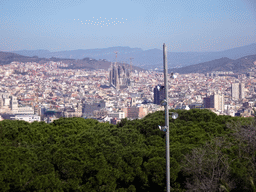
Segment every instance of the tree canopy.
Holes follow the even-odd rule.
[[[109,191],[166,191],[165,133],[158,130],[158,125],[164,125],[164,111],[158,111],[139,120],[130,120],[124,119],[118,124],[100,123],[94,119],[72,118],[61,118],[49,124],[42,122],[27,123],[23,121],[5,120],[0,122],[0,185],[2,191]],[[254,118],[248,118],[224,116],[218,116],[208,110],[194,109],[192,110],[175,110],[180,116],[176,119],[170,119],[170,155],[171,189],[177,191],[256,191],[255,183],[256,173],[256,122]]]

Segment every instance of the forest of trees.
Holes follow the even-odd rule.
[[[23,121],[4,120],[0,122],[0,191],[87,191],[91,192],[106,191],[112,192],[117,191],[123,192],[128,191],[156,191],[161,192],[166,190],[165,133],[158,130],[158,125],[164,125],[164,111],[159,111],[139,120],[130,120],[124,119],[117,125],[102,123],[92,119],[74,118],[61,118],[50,124],[39,122],[28,123]],[[218,116],[208,110],[192,109],[194,110],[175,110],[180,116],[176,119],[170,119],[170,157],[171,191],[203,191],[207,192],[224,191],[256,191],[256,158],[256,118],[250,118],[223,116]]]

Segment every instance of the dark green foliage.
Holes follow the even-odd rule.
[[[158,130],[158,125],[164,125],[164,111],[159,111],[140,120],[130,120],[124,119],[116,126],[106,123],[100,123],[96,120],[79,118],[62,118],[50,124],[42,122],[27,123],[22,121],[11,121],[5,120],[0,123],[0,181],[1,191],[108,191],[166,191],[165,133]],[[171,186],[173,191],[255,191],[256,165],[256,121],[252,118],[247,118],[223,116],[218,116],[208,110],[200,110],[196,109],[187,111],[183,110],[176,110],[179,116],[176,120],[170,119],[170,156]]]

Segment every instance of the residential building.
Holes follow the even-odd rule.
[[[15,120],[21,120],[31,123],[35,121],[39,121],[37,122],[41,121],[41,117],[37,115],[16,115],[12,118]]]
[[[240,96],[239,92],[240,94],[239,87],[239,83],[232,83],[231,88],[231,95],[233,100],[238,100],[239,98],[239,94]]]
[[[203,99],[204,103],[204,108],[211,108],[217,110],[215,111],[219,111],[223,112],[224,110],[224,97],[223,95],[215,94],[213,95],[212,95],[209,97],[207,97]]]
[[[245,94],[244,88],[245,90],[245,84],[243,83],[232,83],[231,87],[231,91],[232,99],[234,100],[243,99],[245,97],[244,92]]]

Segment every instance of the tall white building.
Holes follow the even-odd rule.
[[[242,99],[245,97],[244,90],[245,86],[244,83],[240,83],[239,86],[239,98]]]
[[[231,96],[233,100],[238,100],[239,98],[239,83],[232,83],[231,88]]]
[[[224,97],[223,95],[215,94],[213,95],[211,95],[210,98],[210,107],[215,109],[215,110],[223,112],[224,110]]]
[[[231,95],[233,100],[243,99],[245,97],[244,94],[244,87],[245,87],[244,83],[232,83],[231,88]]]

